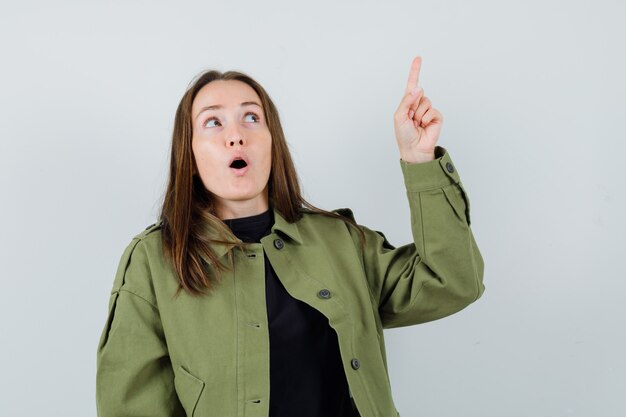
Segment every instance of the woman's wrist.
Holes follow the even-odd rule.
[[[401,159],[408,163],[423,163],[435,160],[435,154],[434,150],[430,152],[403,151],[400,151]]]

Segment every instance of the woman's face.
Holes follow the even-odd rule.
[[[199,175],[204,185],[214,196],[217,201],[217,214],[220,219],[243,217],[262,213],[268,209],[268,190],[267,185],[271,168],[271,150],[272,138],[265,119],[261,101],[254,89],[244,82],[233,80],[217,80],[209,83],[199,90],[192,105],[192,123],[193,127],[192,148]],[[243,159],[245,163],[241,161],[232,164],[234,159]]]

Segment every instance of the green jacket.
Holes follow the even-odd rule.
[[[98,417],[168,416],[225,417],[267,417],[269,408],[269,339],[264,282],[264,252],[289,294],[323,313],[337,334],[343,363],[354,405],[362,417],[399,417],[394,404],[388,375],[383,329],[413,325],[438,319],[459,311],[479,298],[483,292],[483,260],[470,228],[469,201],[447,150],[438,145],[434,161],[413,164],[399,159],[410,207],[413,242],[396,248],[389,243],[383,233],[364,227],[367,239],[364,252],[360,248],[358,232],[341,221],[306,210],[299,221],[290,224],[275,210],[273,231],[245,252],[235,251],[235,268],[226,274],[214,295],[194,298],[183,291],[177,299],[172,298],[179,284],[163,256],[159,221],[134,237],[121,256],[109,300],[108,315],[97,349],[96,398]],[[349,208],[334,211],[353,218]],[[223,256],[227,251],[220,245],[217,252]]]

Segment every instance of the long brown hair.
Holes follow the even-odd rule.
[[[346,221],[358,230],[362,245],[366,236],[353,219],[315,207],[303,198],[293,161],[285,139],[278,112],[273,102],[263,87],[248,75],[238,71],[228,71],[206,70],[194,78],[181,99],[176,112],[172,136],[169,179],[160,215],[163,248],[166,259],[170,262],[179,281],[177,296],[182,288],[192,295],[202,295],[213,288],[213,280],[221,280],[221,272],[231,269],[233,261],[233,249],[246,247],[246,243],[238,241],[228,226],[217,217],[215,202],[197,174],[197,169],[192,149],[192,104],[200,89],[214,80],[236,80],[244,82],[254,89],[261,101],[272,140],[270,175],[268,181],[269,205],[273,207],[290,223],[298,221],[302,216],[303,209]],[[221,263],[212,248],[215,243],[227,245],[229,264]]]

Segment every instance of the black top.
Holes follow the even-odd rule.
[[[306,303],[292,297],[285,289],[265,255],[265,265],[266,297],[270,344],[270,417],[345,417],[354,415],[348,389],[347,380],[342,366],[336,331],[330,326],[326,317],[320,312]],[[273,211],[271,207],[265,212],[254,216],[223,220],[238,238],[245,242],[260,243],[260,238],[270,234],[274,221]]]

